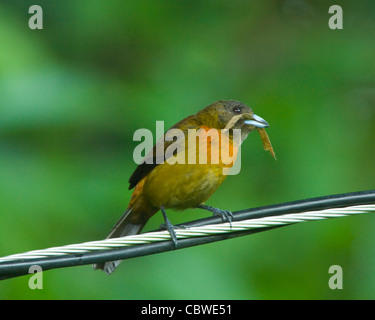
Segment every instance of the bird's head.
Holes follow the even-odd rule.
[[[245,139],[250,132],[258,128],[261,129],[269,127],[269,124],[262,118],[254,113],[250,107],[241,102],[233,100],[222,100],[214,103],[201,110],[197,115],[201,122],[208,127],[221,130],[224,129],[241,129],[241,135],[242,137],[241,142]]]
[[[270,140],[265,130],[269,125],[267,121],[255,114],[250,107],[241,102],[233,100],[220,100],[208,106],[197,113],[197,117],[202,125],[220,130],[227,129],[231,131],[234,129],[241,129],[241,134],[240,141],[235,141],[233,142],[241,144],[246,138],[250,132],[256,129],[260,135],[263,143],[264,149],[270,151],[271,155],[276,159]]]
[[[241,102],[233,100],[222,100],[214,103],[201,110],[197,115],[203,123],[212,128],[221,129],[242,129],[248,132],[252,131],[257,128],[264,128],[269,127],[269,124],[263,119],[255,114],[250,107]]]

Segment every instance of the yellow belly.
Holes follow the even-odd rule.
[[[223,173],[223,169],[220,165],[197,164],[169,164],[166,162],[155,167],[146,178],[144,183],[143,194],[150,204],[159,208],[163,206],[166,208],[171,208],[181,210],[198,206],[207,200],[216,190],[224,180],[226,176]]]

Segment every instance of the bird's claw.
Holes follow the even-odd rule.
[[[180,224],[182,225],[173,225],[174,229],[188,229],[191,227],[184,225]],[[168,230],[167,227],[166,223],[162,223],[159,227],[159,229],[164,230]]]
[[[216,208],[215,209],[213,212],[213,216],[221,216],[222,220],[225,222],[229,222],[231,224],[232,221],[234,216],[232,212],[228,210],[223,210]]]
[[[177,241],[177,236],[175,230],[179,227],[175,227],[170,221],[167,217],[163,206],[161,209],[161,210],[164,217],[165,223],[160,226],[160,228],[165,229],[169,232],[174,245],[174,249],[178,248],[177,247],[178,242]]]
[[[232,221],[234,217],[231,211],[227,210],[222,210],[218,208],[213,207],[202,204],[198,206],[199,208],[210,211],[213,213],[213,216],[221,216],[222,220],[225,222],[229,222],[231,228],[232,226]]]

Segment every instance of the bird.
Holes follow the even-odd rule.
[[[273,150],[264,128],[270,127],[268,122],[254,113],[252,109],[244,103],[234,100],[219,100],[209,105],[195,114],[189,116],[172,126],[145,157],[143,162],[138,165],[129,180],[129,190],[134,188],[127,209],[114,226],[106,239],[138,234],[150,218],[160,210],[164,216],[165,227],[169,232],[176,248],[178,244],[175,228],[166,215],[166,209],[178,210],[182,211],[191,208],[199,208],[210,211],[215,215],[220,215],[224,221],[232,221],[233,216],[231,212],[204,204],[223,182],[227,176],[224,169],[230,169],[234,164],[235,158],[242,143],[251,131],[258,130],[261,135],[264,147],[274,156]],[[162,161],[156,161],[157,155],[157,144],[161,144],[165,152],[175,141],[174,139],[165,139],[168,132],[175,132],[177,130],[184,135],[173,152],[165,153]],[[94,269],[102,269],[109,275],[117,268],[121,260],[93,264]],[[222,146],[226,146],[233,159],[231,163],[220,158],[214,162],[214,151],[219,154],[224,150]],[[199,136],[213,129],[220,133],[227,132],[226,141],[224,135],[212,136],[199,140]],[[189,140],[188,134],[195,131],[199,133],[195,136],[196,140]],[[172,156],[181,161],[171,162]],[[205,161],[200,161],[202,157]]]

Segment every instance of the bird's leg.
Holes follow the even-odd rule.
[[[174,247],[176,250],[177,246],[177,236],[175,230],[175,226],[171,223],[166,214],[164,207],[163,206],[160,208],[164,218],[165,224],[162,226],[166,229],[167,229],[171,236],[172,240],[174,244]]]
[[[214,216],[221,216],[223,221],[228,221],[230,224],[230,226],[233,219],[233,215],[231,211],[226,210],[222,210],[218,208],[213,207],[202,204],[197,207],[212,212]]]

